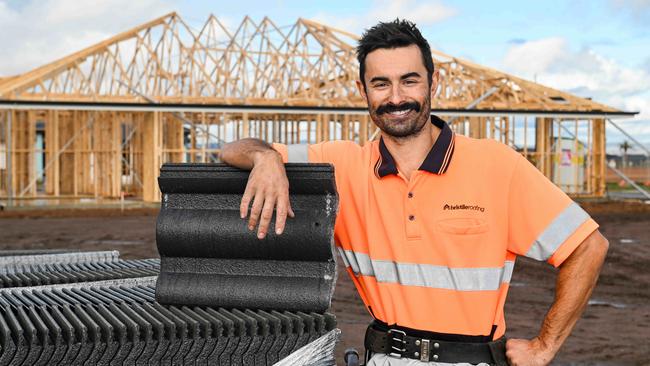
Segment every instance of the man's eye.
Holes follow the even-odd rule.
[[[377,83],[373,85],[375,86],[373,87],[378,88],[385,87],[389,84],[383,83]]]
[[[417,80],[411,79],[407,79],[406,81],[405,79],[405,84],[409,85],[416,84],[417,84]]]

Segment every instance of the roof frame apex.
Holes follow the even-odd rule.
[[[288,32],[265,16],[259,24],[247,15],[234,31],[228,29],[214,14],[210,14],[201,31],[194,32],[176,12],[171,12],[67,56],[17,76],[0,78],[0,98],[20,100],[108,100],[123,101],[131,97],[134,102],[143,102],[142,95],[157,101],[203,98],[218,103],[231,103],[236,99],[242,104],[268,99],[288,105],[299,105],[301,100],[321,100],[324,106],[364,106],[363,99],[358,95],[354,81],[359,77],[354,44],[360,37],[355,34],[308,19],[299,17]],[[591,111],[621,112],[615,108],[548,87],[433,49],[431,54],[444,75],[437,107],[448,108],[463,108],[479,98],[488,90],[498,87],[498,91],[482,99],[476,109]],[[117,55],[111,55],[108,48],[130,39],[141,37],[151,37],[151,30],[159,26],[171,31],[153,47],[138,53],[137,48],[127,68],[120,65],[122,75],[108,75],[120,85],[127,79],[130,86],[116,89],[97,86],[89,92],[83,92],[95,83],[102,83],[104,79],[78,81],[86,76],[81,67],[88,58],[99,57],[118,59]],[[207,44],[203,32],[213,21],[220,26],[212,32],[223,32],[227,44],[223,48],[217,43]],[[158,45],[170,54],[173,47],[186,69],[176,67],[173,60],[160,59]],[[186,45],[178,36],[179,29],[191,35],[192,41]],[[126,90],[133,87],[146,88],[167,82],[165,87],[151,90]],[[79,90],[65,91],[68,82],[83,85]],[[146,58],[141,64],[133,65],[137,57]],[[257,35],[260,43],[246,42]],[[189,68],[186,64],[199,65],[201,70]],[[52,85],[58,82],[55,86],[63,91],[52,90]],[[312,52],[309,47],[315,46],[319,48]],[[135,81],[126,77],[139,77]]]

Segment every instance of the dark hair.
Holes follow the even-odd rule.
[[[422,56],[422,60],[427,71],[429,84],[431,84],[431,78],[434,71],[434,66],[430,47],[428,43],[417,28],[415,24],[407,20],[397,18],[391,22],[381,22],[371,28],[366,30],[359,41],[356,51],[359,64],[359,71],[360,79],[365,89],[365,81],[364,77],[365,71],[365,60],[368,54],[373,51],[379,49],[390,49],[409,46],[415,44],[420,49]]]

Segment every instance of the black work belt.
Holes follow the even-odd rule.
[[[463,342],[432,339],[425,337],[409,335],[406,331],[389,327],[386,329],[375,322],[368,327],[365,337],[365,349],[374,353],[382,353],[399,358],[403,357],[418,360],[425,362],[464,363],[476,364],[483,363],[501,366],[506,365],[505,348],[506,338],[502,337],[496,340],[487,342]]]

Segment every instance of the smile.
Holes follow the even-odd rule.
[[[404,117],[412,111],[419,112],[421,107],[420,103],[414,102],[404,102],[399,105],[395,105],[391,103],[380,105],[376,110],[377,115],[387,114],[392,117]]]
[[[401,116],[405,115],[411,111],[410,107],[409,109],[407,109],[396,111],[394,111],[387,113],[393,116]]]

